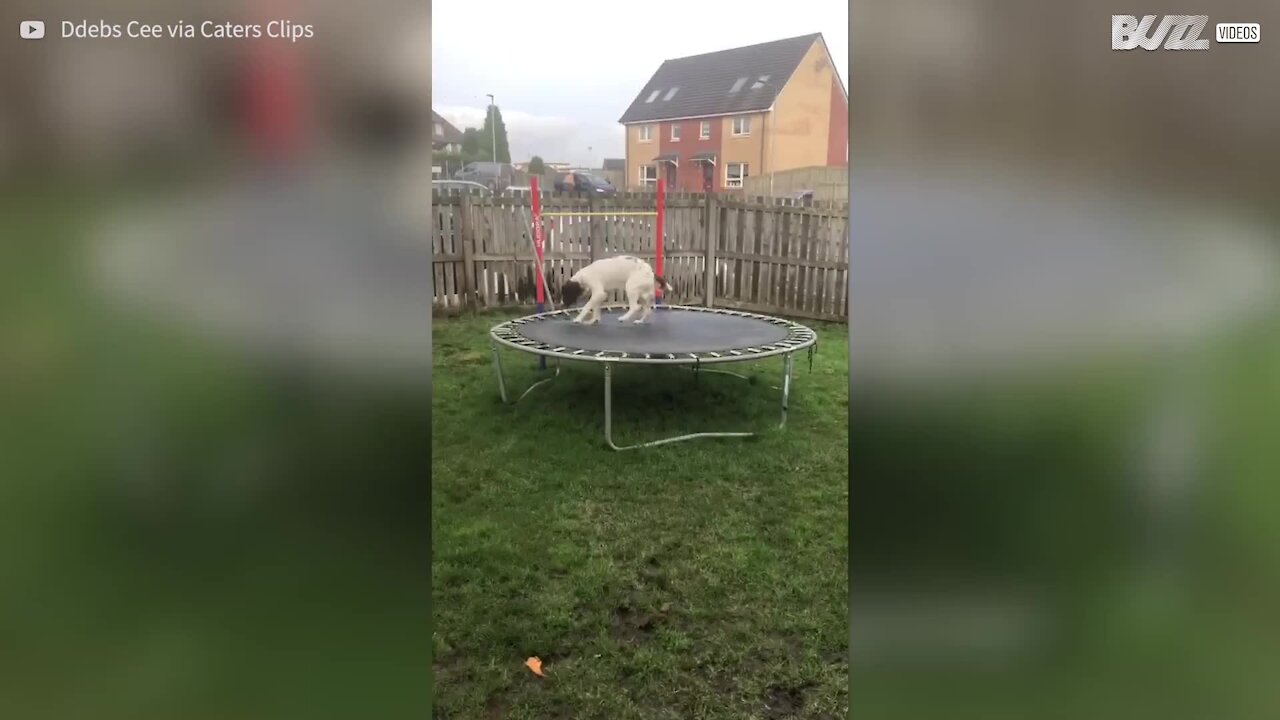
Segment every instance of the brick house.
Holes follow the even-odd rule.
[[[619,120],[626,130],[625,187],[637,189],[655,184],[660,172],[670,189],[690,191],[719,190],[741,187],[744,177],[803,167],[824,166],[846,167],[848,163],[848,95],[820,32],[788,39],[664,61]]]

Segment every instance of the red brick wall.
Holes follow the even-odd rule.
[[[694,163],[689,158],[701,152],[713,152],[721,155],[720,146],[723,122],[721,118],[711,118],[711,136],[705,140],[699,139],[700,120],[685,120],[661,123],[658,154],[678,153],[680,159],[675,186],[671,190],[699,192],[703,190],[703,174],[702,163]],[[680,140],[675,142],[670,139],[672,125],[680,125]],[[720,174],[713,171],[713,190],[719,190],[721,182]]]
[[[827,166],[840,167],[847,166],[848,124],[848,105],[840,87],[838,78],[833,78],[831,90],[831,96],[827,162]]]

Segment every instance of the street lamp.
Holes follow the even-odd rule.
[[[492,158],[495,165],[497,164],[496,155],[496,108],[493,94],[485,94],[490,100],[490,112],[492,152]]]

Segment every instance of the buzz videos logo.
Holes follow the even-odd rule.
[[[1160,49],[1177,51],[1182,50],[1203,51],[1211,48],[1209,39],[1202,37],[1209,20],[1209,15],[1146,15],[1140,18],[1132,15],[1112,15],[1112,49],[1123,51],[1139,49],[1150,51]],[[1216,27],[1215,38],[1218,43],[1256,43],[1260,41],[1260,25],[1256,23],[1218,23]]]
[[[1140,19],[1131,15],[1112,15],[1112,50],[1131,50],[1139,48],[1150,51],[1163,47],[1168,50],[1208,50],[1210,46],[1208,39],[1200,38],[1209,19],[1207,15],[1165,15],[1153,34],[1149,34],[1158,16],[1147,15]]]

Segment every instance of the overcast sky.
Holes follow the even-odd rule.
[[[632,3],[572,0],[482,3],[471,0],[434,0],[432,7],[432,100],[435,110],[461,129],[483,125],[488,92],[494,94],[507,128],[513,161],[520,162],[536,154],[547,161],[599,167],[604,157],[624,158],[623,128],[617,121],[663,60],[819,32],[823,34],[847,88],[848,22],[847,0],[811,0],[784,2],[701,0],[650,0]]]

